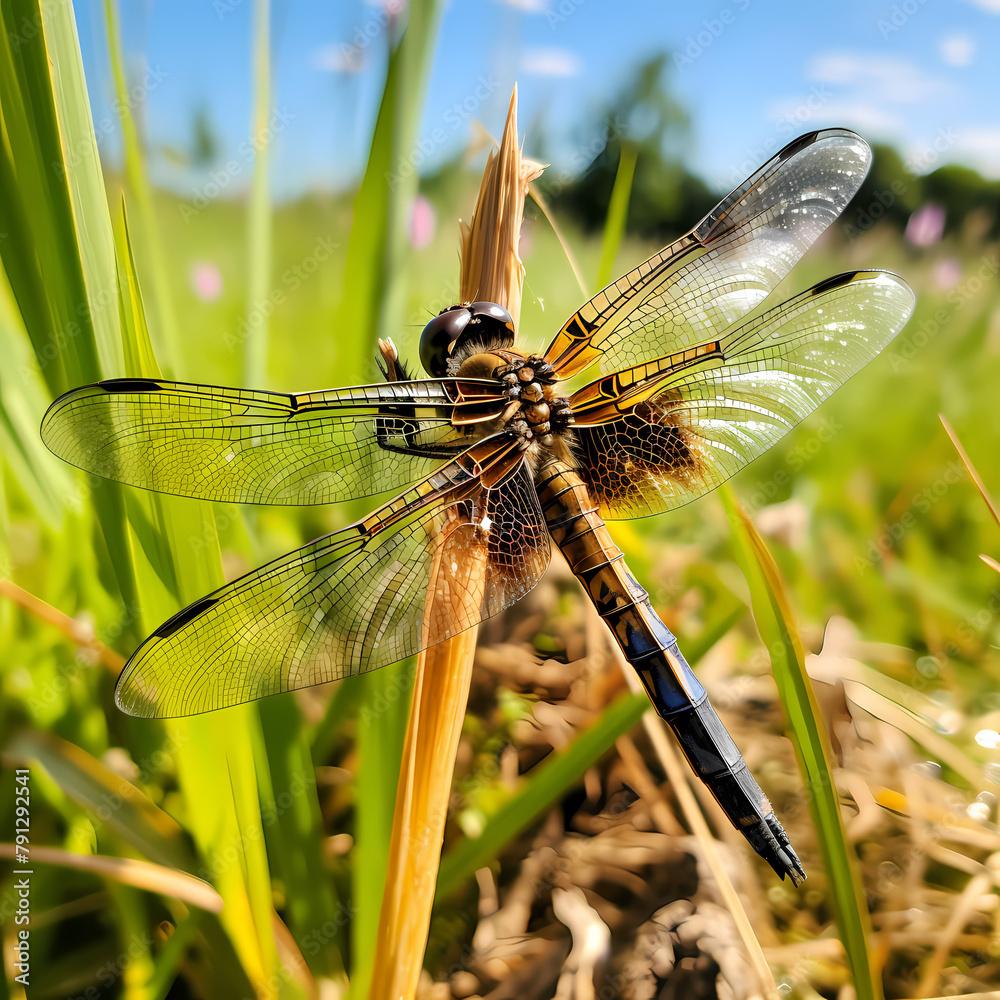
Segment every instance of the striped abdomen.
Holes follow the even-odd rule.
[[[543,466],[535,480],[549,531],[639,677],[659,715],[671,726],[688,760],[738,830],[783,879],[787,873],[795,883],[806,876],[785,833],[698,680],[680,652],[677,641],[652,608],[647,593],[631,575],[580,475],[567,465],[556,460]]]

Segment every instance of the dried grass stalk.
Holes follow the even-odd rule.
[[[202,880],[185,872],[162,865],[141,860],[103,855],[84,855],[56,848],[31,845],[31,859],[35,864],[54,865],[92,873],[117,882],[174,899],[213,913],[220,913],[223,908],[223,898],[214,887]],[[17,856],[15,844],[1,843],[0,858],[15,860]]]
[[[89,650],[117,677],[125,666],[125,659],[96,638],[88,627],[7,579],[0,581],[0,594],[15,602],[30,613],[52,625],[76,644]]]
[[[514,319],[516,328],[519,320],[524,272],[523,264],[517,252],[525,198],[530,183],[542,174],[543,165],[522,157],[517,141],[516,122],[517,90],[515,85],[499,150],[489,154],[480,191],[470,225],[461,222],[461,257],[460,294],[463,301],[490,301],[504,306]]]
[[[424,954],[451,791],[454,762],[468,698],[477,633],[475,628],[424,650],[418,658],[411,712],[406,736],[396,800],[389,863],[369,996],[374,1000],[408,1000],[415,996]],[[524,271],[517,250],[525,195],[529,182],[541,173],[541,165],[522,158],[516,132],[517,92],[514,88],[499,152],[490,154],[471,223],[461,223],[461,259],[460,294],[463,301],[491,301],[505,306],[518,324]],[[470,610],[481,605],[486,567],[486,544],[468,548],[469,582],[464,592],[449,597]],[[426,622],[441,615],[440,607],[427,608]],[[427,601],[439,600],[431,587]]]

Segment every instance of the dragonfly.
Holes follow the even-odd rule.
[[[844,128],[806,133],[785,147],[720,202],[696,227],[606,287],[573,313],[541,354],[521,348],[508,310],[489,302],[459,302],[434,317],[420,334],[419,357],[427,378],[412,378],[390,342],[383,342],[382,383],[292,394],[123,377],[73,389],[52,403],[40,427],[44,442],[58,457],[95,475],[161,493],[232,503],[310,505],[395,493],[361,520],[321,537],[215,590],[165,621],[130,657],[116,686],[116,703],[127,714],[164,718],[197,714],[378,669],[447,639],[514,604],[537,584],[549,562],[552,539],[563,555],[690,762],[736,828],[780,876],[802,881],[806,873],[783,828],[678,645],[612,539],[605,521],[659,514],[703,496],[761,455],[875,356],[900,330],[913,309],[913,294],[901,278],[880,269],[840,273],[768,309],[763,301],[856,194],[872,159],[862,137]],[[566,383],[593,368],[591,380],[572,392]]]

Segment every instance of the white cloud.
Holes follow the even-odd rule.
[[[1000,126],[974,126],[960,129],[956,127],[938,128],[933,136],[928,135],[920,142],[911,142],[905,150],[906,161],[911,170],[919,174],[929,173],[945,163],[955,163],[975,169],[984,176],[993,179],[1000,179]]]
[[[896,136],[904,132],[904,124],[900,118],[884,109],[862,100],[834,98],[822,94],[820,100],[812,102],[793,97],[784,98],[773,103],[767,109],[768,116],[772,121],[784,123],[796,123],[802,127],[797,130],[803,132],[810,128],[828,125],[849,127],[865,134],[875,133],[881,136]],[[817,91],[827,90],[823,87]]]
[[[867,102],[915,103],[948,94],[955,89],[950,81],[928,76],[915,64],[904,58],[890,55],[844,51],[823,54],[814,58],[808,70],[810,78],[826,83],[857,88],[857,95]]]
[[[961,130],[955,144],[957,155],[955,159],[974,168],[984,175],[993,179],[1000,179],[1000,128],[985,126]]]
[[[975,49],[975,44],[971,37],[966,34],[953,34],[947,36],[941,41],[940,49],[943,60],[949,65],[959,67],[970,65]]]
[[[877,134],[881,136],[896,135],[903,131],[903,122],[896,116],[880,108],[862,101],[832,100],[822,107],[822,115],[825,121],[848,127],[866,135]]]
[[[1000,14],[1000,0],[966,0],[974,6],[989,13]]]
[[[521,65],[522,71],[527,74],[544,76],[563,77],[573,76],[579,73],[582,67],[580,58],[569,50],[557,48],[537,48],[527,50],[522,54]]]

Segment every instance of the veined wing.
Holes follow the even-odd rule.
[[[593,382],[569,399],[575,416],[575,447],[581,472],[606,518],[640,517],[677,507],[715,488],[767,450],[868,362],[897,334],[912,312],[914,295],[901,278],[887,272],[859,271],[826,280],[719,339]]]
[[[859,187],[870,166],[871,152],[864,140],[850,130],[830,129],[806,134],[790,143],[714,208],[693,230],[602,290],[570,317],[544,354],[564,380],[599,360],[605,374],[680,350],[722,332],[757,306],[847,205]]]
[[[148,379],[116,379],[85,386],[66,393],[51,405],[40,427],[43,441],[57,456],[93,474],[145,489],[215,501],[300,505],[326,503],[402,489],[468,448],[479,436],[475,423],[496,418],[508,403],[492,381],[453,378],[386,383],[309,393],[291,394],[196,385]],[[462,427],[453,426],[453,416],[464,422]]]
[[[466,629],[510,605],[534,587],[549,561],[548,535],[533,484],[516,437],[504,431],[483,440],[359,522],[317,540],[230,583],[175,615],[142,644],[126,665],[117,685],[116,702],[128,714],[150,717],[191,715],[364,672],[396,661]]]

